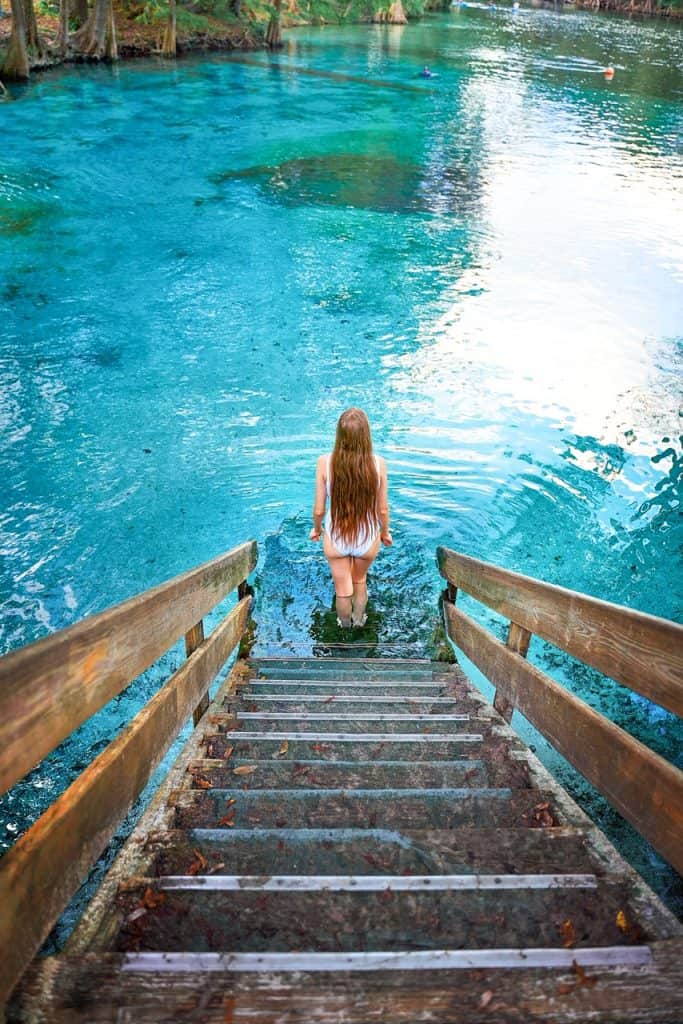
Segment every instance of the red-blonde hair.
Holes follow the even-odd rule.
[[[335,532],[344,542],[351,543],[360,535],[372,533],[376,527],[379,477],[376,462],[373,453],[369,421],[364,411],[353,407],[341,414],[337,425],[336,438],[330,466],[331,521]]]

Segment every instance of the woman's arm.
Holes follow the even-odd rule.
[[[386,546],[391,546],[394,541],[390,532],[390,520],[388,498],[388,477],[385,459],[379,456],[380,476],[380,481],[378,495],[378,504],[377,509],[380,526],[380,535],[382,544]]]
[[[316,465],[315,488],[313,511],[313,527],[310,532],[309,538],[314,541],[319,541],[322,531],[322,523],[325,512],[327,495],[326,486],[326,456],[323,455],[318,458]]]

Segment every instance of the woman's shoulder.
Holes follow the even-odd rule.
[[[321,470],[325,473],[327,469],[328,461],[331,457],[331,453],[325,453],[318,456],[316,463],[317,470]]]

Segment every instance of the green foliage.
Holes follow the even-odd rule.
[[[40,16],[59,16],[59,3],[54,0],[38,0],[35,6],[36,13]]]

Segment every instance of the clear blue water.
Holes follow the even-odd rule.
[[[395,547],[381,555],[372,583],[368,638],[376,649],[428,653],[440,587],[433,551],[442,543],[529,574],[676,620],[683,616],[681,473],[683,295],[683,32],[680,26],[552,12],[467,9],[428,18],[416,25],[291,30],[283,53],[67,69],[35,80],[0,109],[0,487],[0,651],[8,651],[148,587],[251,536],[259,541],[258,599],[259,651],[305,650],[336,637],[329,579],[318,547],[307,542],[315,456],[330,446],[338,413],[352,403],[366,408],[389,466]],[[138,708],[181,657],[177,649],[0,801],[0,847],[7,847]],[[534,641],[532,657],[615,720],[680,764],[681,729],[672,717]],[[680,881],[540,740],[531,736],[541,755],[673,907],[683,907]],[[425,63],[439,75],[428,82],[417,76]],[[599,72],[609,62],[617,69],[611,84]]]

